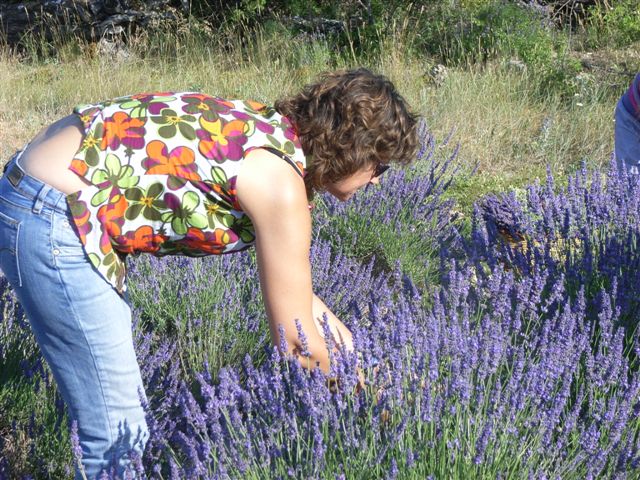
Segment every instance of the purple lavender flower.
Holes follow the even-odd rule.
[[[82,476],[86,478],[82,468],[82,461],[83,455],[82,448],[79,441],[77,421],[73,420],[71,425],[70,434],[71,441],[73,457],[78,468],[81,472]]]

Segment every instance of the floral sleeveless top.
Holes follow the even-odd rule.
[[[69,168],[92,184],[67,198],[73,218],[86,252],[94,267],[122,294],[125,290],[125,254],[147,252],[157,255],[177,254],[195,256],[235,252],[248,248],[256,240],[253,225],[238,203],[235,186],[237,173],[247,153],[256,148],[267,148],[290,163],[303,176],[306,160],[292,125],[272,108],[252,101],[229,100],[194,92],[164,92],[127,96],[97,104],[78,106],[74,110],[84,123],[85,137]]]

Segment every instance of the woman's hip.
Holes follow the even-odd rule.
[[[95,282],[100,288],[105,282],[92,266],[77,233],[66,199],[65,194],[26,174],[19,166],[19,153],[10,161],[0,182],[0,268],[16,290],[25,289],[25,295],[29,289],[36,290],[47,296],[59,294],[62,282],[69,288],[80,288],[83,293],[90,289]]]

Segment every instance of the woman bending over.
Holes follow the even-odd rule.
[[[326,312],[333,337],[353,350],[352,334],[313,292],[310,260],[311,220],[309,202],[315,192],[326,191],[344,202],[369,183],[376,184],[391,161],[406,164],[414,158],[417,144],[416,119],[390,81],[365,69],[327,73],[297,94],[277,101],[272,108],[253,101],[230,100],[195,92],[144,93],[76,107],[73,113],[47,127],[9,161],[0,182],[0,266],[25,310],[38,343],[66,403],[71,419],[76,420],[86,476],[93,479],[115,458],[120,476],[130,461],[129,452],[143,450],[148,434],[139,394],[144,391],[132,341],[131,312],[126,293],[126,254],[140,252],[197,256],[237,252],[255,244],[260,281],[273,344],[280,345],[279,325],[283,325],[288,353],[297,355],[303,366],[329,371],[329,358],[319,321]],[[311,357],[303,357],[294,320],[300,320]]]

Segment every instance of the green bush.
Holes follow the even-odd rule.
[[[380,52],[383,37],[394,29],[394,19],[409,17],[416,8],[407,0],[278,0],[269,1],[263,0],[193,0],[192,5],[194,14],[206,19],[214,29],[222,27],[222,31],[233,32],[238,30],[251,31],[263,27],[271,22],[277,22],[284,28],[288,29],[292,35],[312,39],[319,38],[334,43],[336,51],[349,52],[349,56],[357,55],[374,55]]]
[[[424,51],[445,64],[460,66],[497,61],[507,64],[514,64],[513,59],[528,71],[528,77],[537,91],[541,96],[557,95],[567,100],[580,90],[575,76],[582,71],[580,63],[568,58],[569,43],[567,34],[549,21],[542,12],[522,4],[501,0],[467,0],[450,9],[443,1],[433,4],[425,16],[420,35],[420,41]]]
[[[522,5],[503,1],[477,1],[463,3],[455,8],[450,8],[442,3],[433,5],[425,17],[425,21],[421,32],[422,42],[427,52],[453,64],[463,64],[489,60],[504,56],[517,57],[527,65],[535,67],[550,64],[559,45],[554,29],[535,11]]]
[[[587,34],[589,41],[591,47],[600,47],[604,46],[623,47],[630,45],[635,42],[640,41],[640,5],[637,0],[619,0],[615,2],[611,2],[611,6],[606,2],[599,0],[591,10],[587,25]]]

